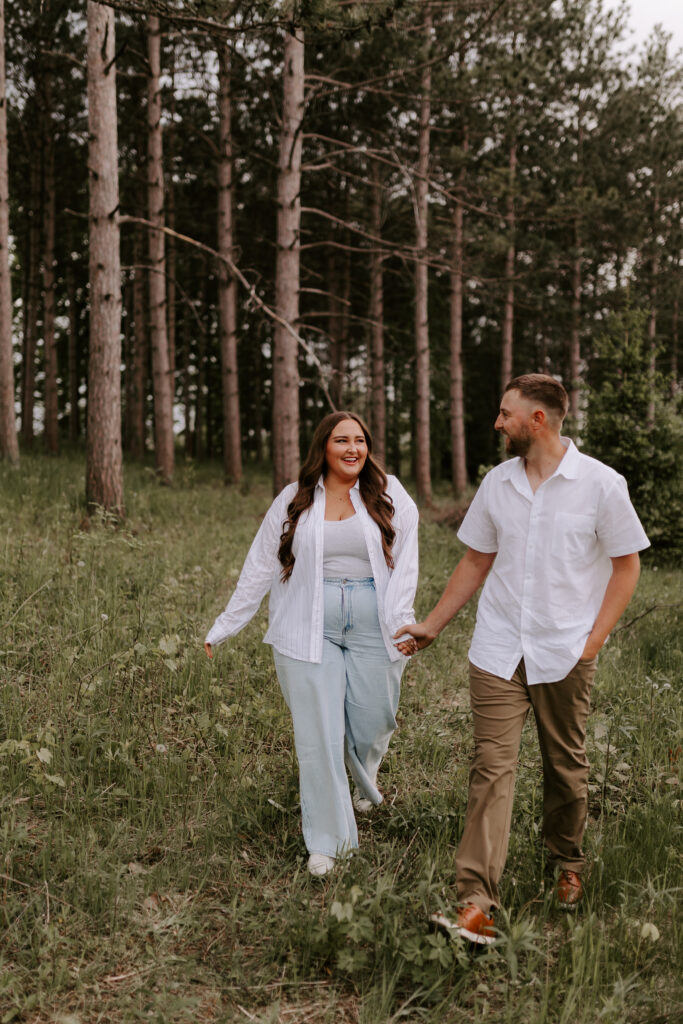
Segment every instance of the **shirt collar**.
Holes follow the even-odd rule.
[[[319,488],[324,488],[324,476],[321,474],[318,480],[316,487]],[[355,490],[359,491],[359,477],[350,490]]]
[[[573,441],[567,437],[561,436],[560,440],[566,450],[562,459],[553,475],[561,475],[568,479],[576,479],[579,475],[579,469],[581,456]]]
[[[560,440],[565,449],[565,453],[552,476],[562,475],[567,479],[576,479],[579,475],[580,454],[574,443],[570,438],[561,436]],[[510,480],[521,493],[525,493],[529,487],[523,457],[514,457],[501,464],[500,472],[504,480]]]

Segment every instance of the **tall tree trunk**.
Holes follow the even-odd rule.
[[[303,111],[304,99],[304,35],[302,27],[287,32],[284,45],[283,106],[278,158],[277,217],[275,308],[278,314],[294,328],[298,329],[300,277],[300,201]],[[297,341],[279,322],[274,325],[273,350],[273,480],[275,494],[299,475],[299,381]]]
[[[431,13],[427,7],[424,18],[425,52],[426,56],[421,78],[421,96],[419,130],[419,150],[416,187],[416,268],[415,273],[416,413],[416,482],[418,499],[425,505],[431,505],[432,493],[430,458],[430,354],[428,308],[428,270],[427,259],[428,237],[428,182],[430,147],[431,90],[431,65],[427,60],[431,50],[432,20]]]
[[[13,360],[13,311],[9,256],[9,199],[7,139],[4,0],[0,0],[0,457],[15,465],[19,464],[19,452],[16,423]]]
[[[572,287],[570,357],[569,375],[570,379],[569,398],[569,410],[575,431],[579,426],[581,367],[581,307],[583,276],[583,261],[581,219],[581,215],[578,211],[574,225],[574,256],[572,268]],[[577,161],[578,165],[577,186],[580,195],[584,180],[583,169],[583,152],[584,132],[582,111],[579,107],[577,135]]]
[[[163,230],[149,230],[149,319],[154,405],[155,458],[157,471],[164,482],[170,482],[174,472],[174,449],[172,397],[166,317],[166,283],[165,238]],[[147,170],[148,218],[159,229],[164,228],[164,188],[160,67],[160,26],[158,17],[150,16],[148,20],[147,43],[149,72],[148,83],[148,166]]]
[[[205,427],[206,417],[206,362],[208,304],[207,297],[208,266],[205,261],[200,287],[199,315],[200,319],[196,351],[196,372],[194,455],[198,461],[204,458],[208,447]]]
[[[453,259],[450,276],[451,294],[450,323],[450,404],[452,471],[452,484],[455,495],[460,495],[467,487],[467,477],[465,435],[463,367],[462,354],[463,322],[463,262],[464,240],[463,224],[464,214],[462,199],[464,186],[465,169],[463,164],[458,176],[458,192],[453,217]],[[468,148],[468,137],[466,129],[463,144],[463,151],[466,155]]]
[[[515,231],[515,199],[514,194],[517,160],[517,147],[515,142],[510,145],[508,172],[508,190],[506,200],[506,225],[508,237],[505,266],[506,291],[505,296],[502,341],[501,374],[501,394],[512,377],[513,357],[514,290],[515,262],[516,254]]]
[[[679,336],[679,293],[678,286],[674,299],[672,317],[672,338],[671,361],[671,392],[672,398],[676,396],[678,389],[678,358]]]
[[[55,324],[55,223],[56,212],[53,127],[50,98],[51,86],[51,74],[45,73],[45,93],[48,101],[44,119],[45,129],[45,193],[44,214],[43,321],[45,373],[45,443],[48,454],[57,454],[59,449],[58,369]]]
[[[569,396],[569,411],[575,430],[578,425],[580,406],[581,351],[580,338],[581,312],[582,278],[582,241],[578,217],[575,222],[574,235],[575,254],[572,265],[572,286],[570,352],[569,375],[570,379]]]
[[[330,250],[328,274],[330,297],[329,334],[330,338],[330,363],[333,373],[329,390],[335,409],[343,408],[347,380],[349,351],[349,315],[351,284],[350,254],[346,252],[341,253]],[[348,245],[348,237],[345,232],[344,242]]]
[[[648,425],[654,425],[655,417],[655,383],[656,361],[657,303],[658,290],[659,262],[658,236],[660,201],[659,186],[656,182],[654,191],[653,210],[653,246],[651,266],[650,303],[650,313],[648,321],[648,330],[649,356],[650,398],[648,404]]]
[[[80,383],[79,374],[78,343],[78,318],[76,294],[76,283],[73,263],[70,259],[66,267],[66,282],[69,312],[68,347],[68,383],[69,405],[69,439],[72,444],[76,443],[80,435],[79,398],[79,387]]]
[[[369,310],[370,330],[370,384],[371,382],[369,418],[373,436],[374,454],[383,466],[386,462],[386,402],[384,344],[383,267],[383,257],[381,252],[374,248],[370,257],[370,306]],[[373,160],[372,169],[371,233],[375,239],[381,238],[382,224],[382,179],[379,164]]]
[[[223,415],[223,465],[225,483],[238,482],[242,479],[242,465],[237,344],[237,282],[225,262],[218,261],[218,293]],[[231,110],[231,64],[229,46],[225,43],[219,51],[219,106],[220,130],[218,165],[218,252],[225,257],[234,259],[233,196],[233,164]]]
[[[24,314],[24,336],[22,370],[21,435],[24,445],[28,448],[32,447],[34,436],[34,417],[38,323],[40,300],[40,222],[38,212],[42,207],[40,156],[31,163],[30,182],[31,208],[28,213],[29,219],[28,236],[26,302]]]
[[[182,337],[183,341],[182,356],[182,391],[185,426],[185,435],[184,452],[186,458],[194,456],[194,448],[193,418],[191,393],[191,340],[192,336],[190,316],[190,311],[186,307],[182,321]]]
[[[257,331],[250,360],[251,371],[249,375],[251,389],[250,393],[252,412],[250,418],[253,430],[253,438],[252,447],[256,463],[261,465],[265,457],[263,433],[264,434],[263,373],[263,356],[260,331]]]
[[[147,277],[144,269],[145,233],[141,225],[135,224],[133,230],[133,255],[132,304],[133,308],[132,361],[129,370],[131,376],[128,443],[130,455],[135,459],[143,460],[146,447],[146,399],[148,368],[148,340],[146,291]]]
[[[166,239],[167,318],[167,331],[169,370],[171,397],[172,405],[175,401],[176,354],[176,239],[170,234]],[[175,164],[175,134],[176,112],[175,75],[175,45],[172,49],[170,76],[171,80],[169,122],[165,150],[168,172],[166,176],[166,224],[171,230],[175,230],[176,217],[174,172]]]
[[[89,152],[88,157],[90,196],[89,210],[90,228],[90,246],[89,267],[91,304],[86,467],[86,497],[89,504],[121,512],[124,504],[122,460],[120,374],[121,352],[121,293],[118,208],[119,204],[116,87],[114,58],[115,50],[115,23],[113,10],[91,0],[87,2],[88,37],[88,104]]]
[[[123,332],[123,373],[124,389],[123,399],[124,407],[122,433],[123,452],[130,452],[130,441],[132,430],[132,398],[134,383],[133,374],[134,352],[134,293],[132,277],[124,276],[122,284]]]

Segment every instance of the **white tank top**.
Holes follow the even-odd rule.
[[[329,577],[368,577],[373,575],[361,521],[357,513],[346,519],[335,521],[324,520],[323,571],[323,575]]]

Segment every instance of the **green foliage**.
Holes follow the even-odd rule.
[[[680,787],[683,651],[678,609],[681,572],[646,566],[626,625],[601,655],[589,728],[590,802],[587,847],[592,868],[586,909],[569,922],[552,909],[538,834],[542,796],[540,756],[532,727],[523,737],[498,943],[480,957],[426,928],[427,913],[454,905],[454,853],[462,828],[472,741],[467,684],[467,650],[476,611],[470,604],[435,645],[410,663],[404,676],[398,728],[380,775],[385,804],[359,821],[360,849],[325,880],[310,878],[300,831],[296,768],[289,717],[277,687],[270,650],[262,643],[265,612],[209,661],[201,648],[205,630],[227,599],[270,495],[270,480],[253,474],[246,493],[222,487],[219,472],[180,470],[173,488],[159,487],[152,473],[127,466],[128,518],[123,529],[106,516],[83,520],[82,463],[26,456],[20,474],[0,465],[0,501],[6,520],[0,559],[0,938],[0,1020],[192,1023],[248,1021],[380,1024],[403,1020],[433,1024],[586,1024],[676,1020],[680,1013]],[[435,516],[421,525],[420,615],[436,601],[462,549],[452,529]]]
[[[675,552],[683,551],[683,420],[680,397],[672,397],[670,381],[652,368],[654,356],[645,332],[647,312],[627,309],[624,313],[610,316],[603,332],[596,340],[587,393],[587,417],[584,441],[585,451],[610,465],[626,478],[633,502],[654,547]]]

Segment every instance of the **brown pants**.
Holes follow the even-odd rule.
[[[554,866],[580,872],[585,864],[581,846],[587,813],[587,786],[589,766],[585,750],[586,723],[590,708],[590,694],[596,663],[595,659],[589,662],[579,662],[563,681],[528,686],[523,660],[509,681],[479,669],[470,663],[470,694],[474,725],[475,749],[470,771],[468,801],[465,824],[456,857],[457,894],[461,902],[472,902],[488,913],[491,907],[500,907],[498,885],[506,859],[509,839],[517,761],[522,730],[530,708],[534,709],[544,774],[543,836]]]

